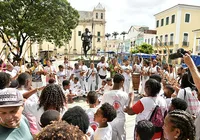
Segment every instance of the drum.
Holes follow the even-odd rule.
[[[135,90],[139,90],[140,80],[140,73],[133,73],[132,76],[132,81],[133,89]]]

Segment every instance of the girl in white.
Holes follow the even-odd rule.
[[[124,84],[124,91],[127,93],[129,93],[130,87],[131,75],[130,74],[132,69],[130,65],[129,66],[129,61],[128,60],[124,60],[124,63],[125,65],[121,67],[123,71],[123,73],[122,73],[125,79]]]
[[[88,85],[88,91],[93,90],[91,91],[95,91],[96,82],[96,78],[97,70],[94,66],[94,63],[92,63],[90,64],[90,68],[89,68],[87,73]]]
[[[58,84],[61,85],[62,85],[63,80],[66,80],[66,74],[64,70],[64,67],[61,65],[58,66],[59,70],[57,73]]]
[[[105,58],[103,55],[101,58],[101,63],[100,61],[97,65],[98,75],[99,79],[98,77],[98,88],[100,88],[102,83],[102,80],[105,80],[107,75],[107,70],[109,66],[108,63],[105,62]]]

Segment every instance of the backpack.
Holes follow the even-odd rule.
[[[162,114],[161,106],[160,108],[157,104],[151,115],[149,121],[151,121],[155,127],[155,132],[162,132],[162,128],[164,124],[164,117]]]

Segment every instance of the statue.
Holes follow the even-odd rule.
[[[84,53],[85,57],[87,57],[87,52],[90,50],[92,41],[92,35],[88,28],[86,28],[84,33],[82,34],[81,39],[83,41],[83,45]]]

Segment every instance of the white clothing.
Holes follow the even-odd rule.
[[[27,102],[33,102],[37,103],[39,99],[37,95],[37,93],[35,93],[31,95],[26,101]],[[26,93],[27,92],[29,91],[25,89],[18,89],[18,91],[22,94]]]
[[[89,68],[85,65],[81,65],[83,66],[79,66],[79,69],[82,70],[80,71],[85,73],[81,76],[80,77],[79,81],[81,85],[82,90],[87,91],[88,91],[87,88],[88,88],[86,80],[86,76],[88,69]]]
[[[124,91],[127,93],[129,93],[130,87],[131,76],[129,72],[129,74],[125,72],[127,70],[131,71],[132,69],[130,65],[126,66],[125,65],[120,68],[122,68],[124,72],[123,72],[122,76],[123,75],[125,79],[124,84]]]
[[[169,109],[171,102],[172,98],[167,98],[165,99],[167,106],[168,110]]]
[[[170,73],[169,74],[169,80],[176,79],[176,73],[174,72]]]
[[[151,67],[149,71],[149,72],[154,74],[158,74],[158,70],[159,66],[156,65],[155,67]]]
[[[105,70],[103,70],[104,67],[107,68],[109,67],[108,63],[104,62],[105,63],[100,62],[97,64],[97,68],[100,68],[98,72],[98,88],[100,88],[102,84],[103,79],[101,79],[99,75],[104,76],[108,75],[107,74],[107,69]]]
[[[51,77],[50,78],[49,74],[56,74],[56,70],[54,66],[50,65],[52,66],[46,66],[44,67],[44,71],[47,72],[46,79],[46,84],[48,84],[49,80]]]
[[[103,128],[97,128],[97,129],[94,134],[94,140],[112,140],[112,128],[110,124],[108,122],[108,126]]]
[[[114,127],[112,134],[113,132],[112,139],[114,140],[118,140],[116,139],[122,140],[123,137],[126,137],[125,124],[126,119],[125,118],[124,107],[127,106],[129,98],[128,99],[128,94],[126,92],[119,90],[110,90],[112,91],[105,92],[102,98],[101,104],[108,103],[112,105],[116,109],[117,113],[117,117],[110,123],[113,129]]]
[[[72,92],[74,94],[78,96],[80,96],[84,94],[86,92],[80,88],[82,87],[81,86],[79,82],[76,83],[76,85],[73,81],[71,82],[70,83],[70,89]]]
[[[142,79],[141,84],[140,93],[144,94],[145,91],[144,90],[145,84],[146,82],[149,78],[149,76],[143,76],[142,74]],[[144,65],[143,70],[146,75],[149,71],[149,65],[148,67],[145,66]]]
[[[134,64],[135,69],[136,68],[134,72],[136,73],[140,73],[141,71],[141,64]]]
[[[39,104],[38,103],[30,102],[25,102],[24,107],[24,114],[31,114],[35,116],[36,120],[36,124],[39,131],[43,130],[42,129],[40,125],[41,124],[40,121],[41,115],[45,112],[43,107],[39,108]],[[61,114],[61,118],[67,110],[67,109],[65,106],[64,109],[61,109],[60,116]]]
[[[96,81],[96,76],[97,72],[96,68],[91,69],[90,67],[88,70],[88,77],[87,75],[88,81],[88,91],[93,90],[91,91],[95,91]],[[93,77],[92,73],[96,73],[95,74]]]
[[[199,126],[200,122],[200,112],[197,116],[197,117],[194,122],[196,130],[196,136],[195,140],[200,140],[200,124]]]
[[[109,86],[107,83],[104,87],[104,92],[106,92],[112,90],[113,86]]]
[[[57,75],[58,83],[58,84],[62,85],[62,82],[67,79],[65,78],[66,76],[66,75],[65,71],[58,71],[56,75]]]
[[[104,62],[105,63],[99,62],[97,65],[97,69],[99,67],[100,68],[98,72],[98,74],[102,75],[103,76],[107,75],[107,70],[103,70],[104,67],[107,68],[109,67],[108,63]]]
[[[94,115],[96,112],[98,108],[90,108],[86,110],[86,114],[88,115],[90,123],[92,123],[94,120]]]
[[[180,98],[186,101],[188,105],[188,108],[185,110],[192,115],[194,115],[199,114],[200,110],[200,104],[198,100],[196,91],[192,91],[190,87],[187,87],[187,88],[181,89],[180,89],[178,93],[177,98]],[[186,95],[184,98],[184,89],[185,89],[186,93]]]
[[[11,78],[14,78],[17,74],[18,72],[14,69],[11,71],[6,70],[5,72],[9,74],[10,74]]]
[[[142,104],[144,109],[141,113],[137,114],[136,119],[136,125],[139,121],[144,120],[149,120],[152,113],[156,106],[157,105],[161,108],[163,116],[164,116],[165,111],[167,111],[167,106],[166,102],[164,98],[160,96],[156,96],[158,97],[143,97],[143,98],[139,100]]]

